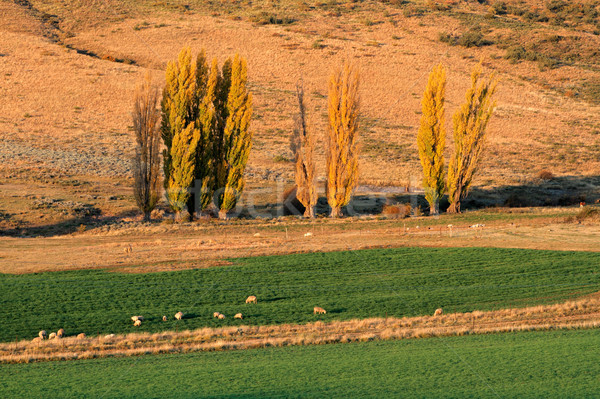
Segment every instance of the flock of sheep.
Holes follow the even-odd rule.
[[[61,328],[56,333],[52,332],[48,337],[45,330],[40,331],[38,335],[34,340],[55,339],[60,339],[64,337],[65,331]],[[144,317],[140,315],[136,316],[132,316],[131,319],[135,326],[141,326]],[[321,307],[315,306],[313,309],[313,314],[325,314],[327,313],[325,309]],[[252,303],[257,304],[257,296],[251,295],[246,299],[245,303],[248,304]],[[212,317],[222,320],[227,317],[219,312],[214,312]],[[175,320],[180,320],[184,318],[184,312],[177,312],[174,316]],[[439,316],[443,314],[443,310],[439,308],[434,311],[434,316]],[[238,313],[234,315],[234,319],[243,319],[242,313]],[[76,338],[85,338],[85,333],[78,334]],[[162,321],[167,321],[168,319],[166,315],[162,315]]]
[[[46,331],[47,330],[42,330],[38,333],[38,337],[34,338],[33,341],[38,341],[48,339],[50,340],[55,339],[60,339],[64,338],[65,334],[65,330],[61,328],[57,332],[53,332],[48,335]],[[85,337],[86,335],[83,333],[79,333],[76,337],[80,339]]]
[[[131,319],[134,323],[134,326],[140,326],[144,320],[144,316],[132,316]],[[248,304],[252,303],[257,304],[257,296],[251,295],[246,299],[245,303]],[[314,307],[313,314],[326,314],[326,310],[321,307]],[[222,320],[226,318],[226,316],[219,312],[214,312],[212,317]],[[175,319],[180,320],[185,316],[182,312],[175,313]],[[237,313],[234,315],[234,319],[243,319],[243,313]],[[168,319],[166,315],[162,316],[162,321],[167,321]]]

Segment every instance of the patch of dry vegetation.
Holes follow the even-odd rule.
[[[85,359],[107,357],[134,356],[148,354],[175,353],[245,349],[279,346],[358,342],[378,340],[404,339],[537,330],[595,328],[600,327],[600,298],[597,294],[588,298],[562,304],[495,311],[448,314],[440,316],[427,316],[408,318],[378,318],[359,320],[308,323],[304,325],[248,326],[217,328],[204,328],[192,331],[154,333],[138,333],[80,338],[70,337],[59,340],[28,341],[0,344],[0,363],[25,363],[41,361]]]

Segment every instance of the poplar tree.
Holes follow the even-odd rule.
[[[466,101],[454,115],[453,120],[455,152],[449,163],[448,176],[448,191],[450,203],[448,213],[460,213],[460,201],[467,196],[473,178],[479,165],[485,141],[485,136],[487,125],[495,107],[495,103],[492,99],[496,89],[497,81],[494,75],[484,82],[479,82],[482,67],[480,63],[473,71],[471,77],[472,84],[466,95]]]
[[[196,125],[200,132],[200,138],[196,153],[195,177],[196,185],[195,190],[199,197],[195,199],[200,212],[204,211],[211,205],[214,188],[214,171],[215,165],[213,144],[217,127],[217,116],[216,101],[219,79],[219,72],[217,60],[213,59],[211,66],[209,69],[203,50],[197,58],[196,68],[197,106]]]
[[[144,220],[150,220],[150,214],[157,204],[160,193],[160,132],[159,128],[160,114],[158,108],[158,89],[152,85],[150,76],[147,72],[143,84],[137,88],[132,116],[136,143],[135,156],[133,160],[134,182],[134,196],[137,206],[144,215]]]
[[[221,164],[218,177],[225,185],[219,188],[220,192],[217,198],[220,218],[226,218],[228,212],[235,207],[246,183],[243,176],[252,144],[252,132],[249,128],[252,114],[252,97],[247,88],[247,67],[245,59],[236,54],[232,62],[225,65],[223,69],[221,96],[226,89],[228,93],[225,110],[222,111],[222,115],[227,115],[222,133]]]
[[[166,195],[170,207],[176,214],[176,219],[181,218],[181,212],[184,208],[190,196],[190,188],[194,180],[196,161],[196,150],[200,136],[200,131],[196,127],[195,119],[197,98],[196,91],[196,74],[195,67],[192,62],[191,48],[184,48],[179,54],[177,61],[169,61],[166,72],[166,83],[163,93],[161,135],[166,148],[163,153]]]
[[[301,82],[296,85],[296,94],[298,102],[298,114],[296,115],[293,133],[290,145],[295,161],[296,198],[305,208],[304,217],[315,218],[315,209],[317,201],[317,194],[315,182],[314,143],[313,136],[307,127],[306,118],[306,108],[304,98],[304,92],[302,83]]]
[[[417,140],[420,161],[423,169],[423,185],[425,192],[425,197],[429,204],[431,215],[437,215],[439,211],[439,200],[443,196],[445,188],[444,172],[445,128],[445,99],[446,71],[442,64],[438,64],[431,72],[422,100],[422,115]]]
[[[358,180],[358,158],[359,152],[357,144],[359,107],[359,72],[351,65],[346,62],[341,70],[337,70],[331,76],[329,81],[328,116],[329,121],[328,128],[327,173],[327,200],[332,209],[330,217],[341,217],[341,208],[349,203],[353,189],[356,185]]]

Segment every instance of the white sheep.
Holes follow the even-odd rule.
[[[321,307],[316,306],[313,310],[313,314],[326,314],[326,310]]]
[[[213,315],[214,318],[218,318],[221,313],[219,312],[214,312]]]
[[[221,314],[219,314],[218,319],[220,319],[221,320],[226,318],[225,315]]]
[[[58,330],[56,334],[57,338],[63,338],[65,334],[65,330],[61,328],[61,329]]]
[[[47,333],[45,330],[41,330],[38,334],[38,337],[42,340],[46,339]]]
[[[177,312],[174,317],[176,318],[174,319],[181,320],[183,318],[184,314],[181,312]]]
[[[243,319],[242,313],[239,313],[235,314],[234,318],[237,319]]]
[[[144,317],[142,316],[133,316],[132,315],[131,320],[135,322],[139,320],[140,321],[144,321]]]
[[[249,296],[246,300],[246,304],[251,303],[252,303],[256,304],[257,302],[257,297],[253,295]]]
[[[135,320],[134,325],[135,326],[141,326],[142,322],[142,321],[138,319],[139,320]]]
[[[312,232],[308,232],[304,234],[304,237],[312,237],[313,235],[313,233]]]
[[[442,308],[439,308],[435,310],[434,315],[435,316],[440,316],[444,313],[443,312]]]
[[[50,339],[55,339],[57,336],[57,334],[53,332],[49,334],[49,339],[52,340]]]
[[[163,321],[167,321],[167,316],[165,315],[163,315],[162,319]]]

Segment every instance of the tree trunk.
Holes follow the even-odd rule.
[[[308,206],[305,208],[304,217],[309,218],[315,218],[315,207],[313,206]]]
[[[146,222],[150,222],[151,220],[151,212],[144,212],[144,221]]]
[[[451,203],[447,211],[447,213],[453,214],[457,213],[461,213],[460,205],[460,201],[455,201]]]
[[[220,209],[218,215],[219,219],[223,220],[227,220],[228,218],[228,211],[226,210]]]
[[[338,218],[342,216],[342,214],[341,207],[337,206],[336,207],[332,207],[331,216],[333,218]]]
[[[430,206],[430,213],[429,211],[430,216],[435,216],[439,215],[439,201],[434,201],[434,202],[429,204]]]

